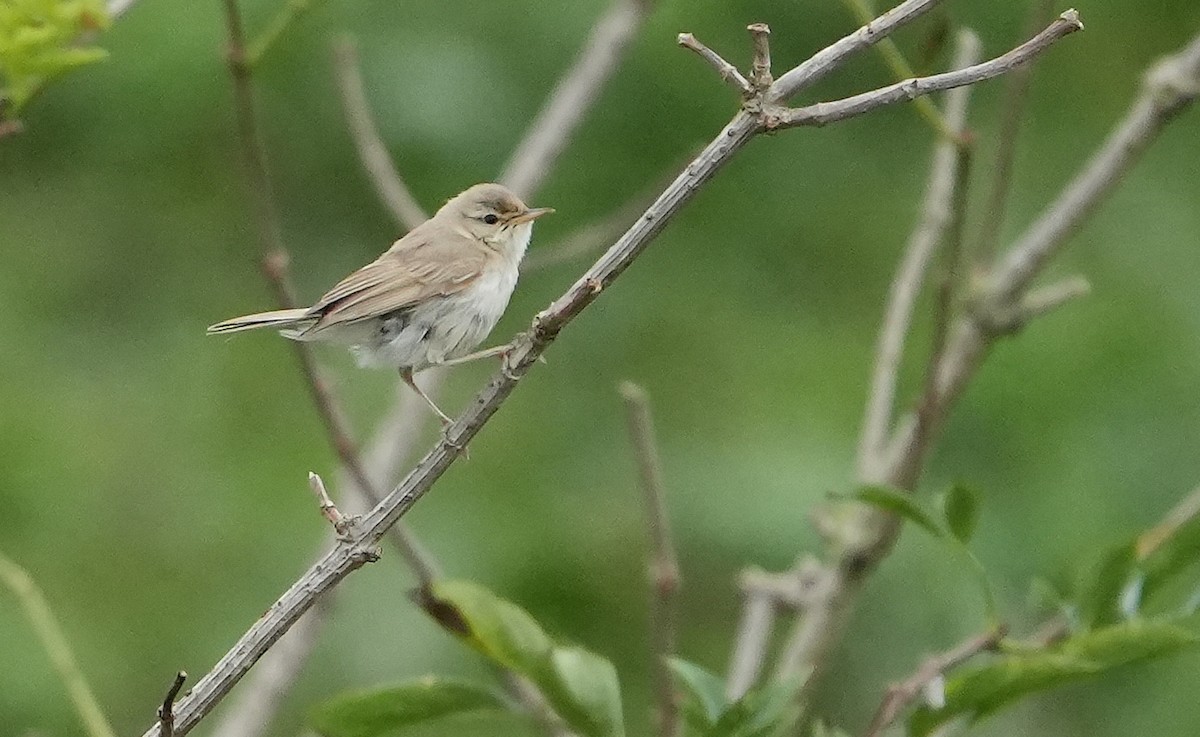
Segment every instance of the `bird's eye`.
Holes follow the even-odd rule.
[[[484,223],[490,225],[494,225],[499,222],[499,218],[496,214],[492,213],[487,213],[482,219]]]

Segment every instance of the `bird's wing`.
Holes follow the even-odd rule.
[[[481,275],[487,264],[487,249],[466,247],[457,234],[438,238],[412,238],[421,234],[414,230],[375,261],[353,273],[337,284],[310,309],[308,314],[318,319],[311,329],[315,330],[384,315],[413,306],[433,297],[452,295],[465,289]]]

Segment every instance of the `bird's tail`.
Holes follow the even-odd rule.
[[[211,335],[232,333],[264,327],[287,328],[294,327],[301,323],[311,322],[312,317],[307,315],[308,310],[304,308],[296,308],[264,312],[238,317],[212,325],[207,328],[207,334]]]

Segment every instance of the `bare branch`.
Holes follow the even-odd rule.
[[[628,228],[633,221],[652,203],[662,188],[660,183],[652,192],[642,191],[610,212],[593,221],[584,224],[549,246],[540,246],[522,260],[521,273],[531,273],[594,253],[610,243]]]
[[[854,55],[879,42],[900,27],[914,20],[939,4],[942,0],[907,0],[821,51],[780,77],[769,91],[767,99],[773,103],[782,103],[838,68]]]
[[[767,121],[767,128],[783,128],[803,125],[818,126],[864,114],[882,106],[910,100],[933,92],[976,83],[1002,75],[1031,60],[1063,37],[1083,28],[1075,10],[1068,10],[1034,38],[999,57],[968,68],[925,77],[912,79],[840,100],[787,109],[772,114]]]
[[[889,687],[868,728],[864,733],[864,737],[881,737],[885,731],[908,705],[915,701],[926,687],[944,674],[983,652],[996,649],[1007,631],[1002,627],[970,638],[949,651],[927,658],[917,671],[904,680]]]
[[[0,552],[0,585],[9,590],[22,608],[40,645],[47,655],[57,675],[61,681],[88,737],[115,737],[115,733],[110,725],[83,672],[57,619],[37,584],[24,568]]]
[[[512,339],[506,367],[494,375],[462,414],[400,484],[362,518],[352,539],[339,540],[336,546],[289,587],[178,705],[176,731],[182,735],[196,725],[230,690],[285,631],[322,596],[358,567],[377,558],[376,543],[435,483],[494,414],[560,333],[610,285],[643,251],[690,199],[765,126],[757,113],[742,109],[608,251],[551,305],[536,316],[528,330]],[[157,724],[146,733],[146,737],[160,737]],[[226,0],[227,7],[236,15],[235,0]],[[240,27],[231,33],[231,38],[240,38]]]
[[[909,240],[903,257],[891,286],[878,339],[871,385],[865,410],[857,460],[859,479],[879,481],[894,409],[900,367],[913,310],[932,257],[953,220],[953,207],[960,184],[959,147],[955,140],[961,140],[967,129],[967,108],[971,88],[967,86],[950,91],[946,97],[944,118],[955,139],[942,139],[935,146],[920,219]],[[959,33],[956,69],[977,63],[982,44],[970,30]]]
[[[184,671],[179,671],[174,680],[157,712],[158,717],[163,737],[174,737],[174,703],[186,680],[188,674]]]
[[[1165,125],[1200,96],[1200,34],[1181,50],[1155,64],[1146,76],[1141,94],[1131,109],[1081,171],[1060,195],[1013,245],[992,274],[992,298],[999,301],[1010,301],[1023,290],[1136,162]]]
[[[680,729],[680,718],[672,677],[665,661],[675,653],[678,613],[679,566],[672,538],[660,463],[648,397],[640,386],[627,381],[620,385],[619,390],[626,408],[628,426],[640,474],[642,491],[646,501],[647,517],[652,549],[649,567],[652,597],[651,623],[653,646],[652,666],[658,713],[657,717],[659,733],[665,737],[677,735]]]
[[[744,97],[751,97],[754,93],[754,89],[747,80],[736,67],[700,41],[692,33],[680,33],[677,37],[677,44],[694,52],[714,69],[725,82],[729,84]]]
[[[743,610],[731,658],[725,696],[731,701],[740,700],[757,682],[767,654],[767,646],[779,607],[789,607],[801,615],[810,602],[812,593],[817,590],[824,575],[824,566],[813,556],[804,556],[791,571],[775,575],[754,567],[744,570],[739,578],[739,587],[743,596]]]
[[[211,733],[212,737],[250,737],[266,734],[284,702],[303,672],[304,667],[318,643],[321,632],[328,620],[332,598],[326,597],[319,601],[298,620],[259,661],[239,690],[236,702],[222,712]]]
[[[309,471],[308,478],[310,487],[317,499],[321,514],[333,527],[338,534],[345,534],[346,530],[347,518],[340,512],[328,493],[320,476],[314,472]]]
[[[1159,549],[1164,544],[1172,538],[1186,524],[1200,515],[1200,487],[1196,487],[1169,511],[1159,523],[1142,534],[1137,541],[1137,552],[1139,560],[1144,560]]]
[[[770,30],[766,23],[752,23],[746,27],[752,38],[754,52],[751,69],[750,83],[754,89],[761,92],[767,89],[773,83],[771,59],[769,42]]]
[[[599,97],[606,82],[610,79],[649,12],[651,3],[646,0],[613,0],[608,10],[596,23],[573,65],[561,78],[503,169],[499,180],[526,199],[535,193],[553,168],[555,161]]]
[[[369,107],[359,66],[357,47],[352,37],[342,36],[333,44],[333,55],[337,81],[344,115],[361,162],[371,181],[378,197],[388,210],[397,224],[408,231],[428,220],[428,215],[415,198],[401,177],[380,135]]]
[[[1030,291],[1021,301],[1019,312],[1019,319],[1022,324],[1057,309],[1072,300],[1088,295],[1092,289],[1088,280],[1080,276],[1074,276],[1044,287]]]
[[[1012,180],[1012,171],[1016,150],[1016,144],[1024,114],[1035,66],[1031,64],[1020,67],[1006,76],[1001,111],[1001,119],[994,161],[991,167],[991,187],[986,205],[982,209],[982,222],[974,252],[974,259],[981,268],[986,268],[997,248]],[[1054,0],[1033,0],[1026,24],[1024,36],[1030,35],[1050,20]]]

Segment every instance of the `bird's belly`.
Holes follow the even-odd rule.
[[[360,343],[354,350],[361,366],[408,367],[419,370],[471,352],[484,340],[494,327],[507,306],[516,282],[516,270],[512,268],[511,273],[499,272],[483,275],[471,286],[456,294],[428,301],[396,315],[380,320],[373,340]]]

